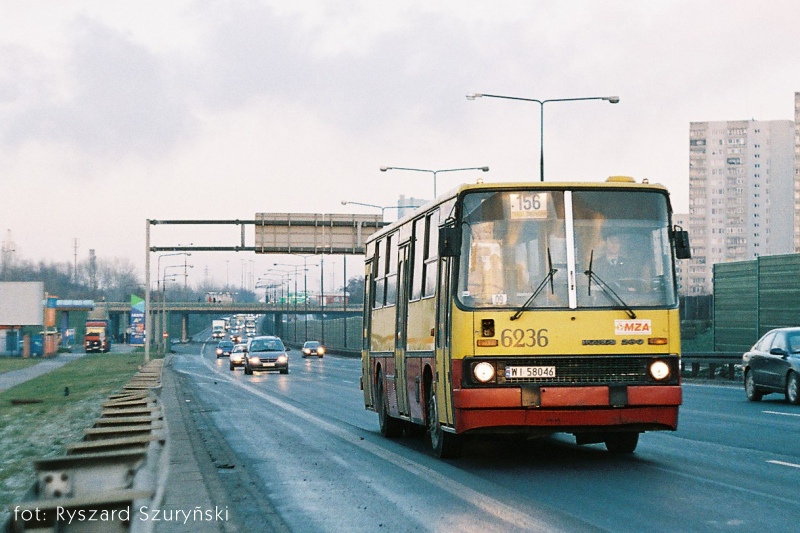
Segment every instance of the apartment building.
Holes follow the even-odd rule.
[[[690,276],[689,275],[691,264],[686,260],[678,260],[675,267],[676,273],[676,281],[679,295],[684,295],[688,294],[688,289]],[[672,213],[672,223],[677,226],[680,226],[682,229],[689,230],[689,214],[681,213]]]
[[[800,244],[793,229],[800,226],[797,215],[800,204],[800,172],[794,158],[799,146],[797,125],[800,93],[795,94],[795,120],[758,121],[754,120],[690,122],[689,146],[690,164],[689,230],[693,256],[681,273],[684,283],[682,293],[687,295],[708,294],[712,292],[713,264],[723,262],[749,260],[762,255],[793,253]]]
[[[794,144],[794,253],[800,253],[800,92],[796,92],[794,102],[794,127],[795,131]]]

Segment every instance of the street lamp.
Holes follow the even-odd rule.
[[[291,274],[281,269],[270,269],[265,272],[265,276],[271,273],[274,273],[281,276],[280,287],[281,291],[279,300],[277,294],[275,295],[276,300],[276,304],[282,300],[283,300],[285,305],[284,292],[284,284],[287,285],[287,289],[286,293],[288,296],[288,279]]]
[[[294,269],[294,276],[295,284],[293,302],[294,300],[294,319],[295,325],[294,330],[294,341],[297,342],[297,294],[298,290],[297,283],[297,273],[299,268],[301,268],[300,265],[287,264],[281,263],[273,263],[273,266],[281,266],[290,267]],[[304,294],[304,300],[306,297]]]
[[[375,208],[381,210],[381,216],[384,220],[384,213],[386,209],[415,209],[420,206],[381,206],[373,204],[352,201],[342,200],[341,203],[343,205],[347,205],[349,204]]]
[[[193,268],[193,265],[185,265],[165,265],[163,278],[161,286],[162,290],[162,306],[161,329],[164,351],[165,355],[167,352],[167,347],[166,343],[168,335],[167,333],[166,316],[166,306],[165,302],[166,298],[165,296],[166,290],[167,270],[170,268],[188,268]],[[171,274],[170,277],[176,277],[180,274]]]
[[[265,278],[259,277],[257,281],[254,285],[254,290],[260,288],[264,288],[265,292],[265,319],[267,318],[268,312],[271,305],[277,309],[274,302],[278,299],[277,293],[278,287],[283,288],[283,278],[279,281],[275,278]],[[272,314],[272,326],[271,333],[280,336],[278,332],[278,325],[276,319],[277,312]]]
[[[157,257],[157,292],[160,291],[161,272],[160,265],[160,261],[163,257],[178,256],[191,256],[191,253],[185,252],[177,252],[173,253],[163,254]]]
[[[186,257],[191,256],[191,253],[185,252],[178,252],[174,253],[161,254],[157,258],[157,290],[156,295],[161,291],[161,284],[162,276],[160,266],[160,262],[163,257],[177,256],[181,256],[181,255]],[[147,333],[148,337],[147,342],[149,343],[151,339],[149,337],[149,332]],[[164,321],[162,316],[161,324],[163,329]],[[146,313],[150,314],[150,310],[147,308]],[[161,332],[163,338],[163,330]],[[162,309],[163,311],[163,304]]]
[[[474,100],[481,97],[486,97],[506,99],[534,102],[540,104],[540,181],[544,181],[544,160],[543,127],[543,112],[544,104],[550,102],[563,102],[574,101],[597,100],[605,100],[612,104],[617,104],[621,99],[617,96],[589,97],[584,97],[541,100],[537,99],[497,95],[478,93],[471,93],[466,95],[467,100]]]
[[[434,198],[437,198],[437,174],[441,172],[468,171],[466,170],[480,170],[484,172],[490,171],[488,166],[484,166],[482,167],[474,167],[462,168],[444,169],[434,170],[400,167],[380,167],[381,172],[385,172],[389,170],[400,170],[422,172],[432,173],[434,181]]]
[[[304,293],[304,318],[305,340],[308,340],[308,302],[307,279],[308,265],[307,261],[308,257],[313,257],[314,254],[305,255],[297,254],[298,256],[303,258],[304,284],[303,283]],[[311,266],[319,267],[319,264],[313,264],[313,262]]]

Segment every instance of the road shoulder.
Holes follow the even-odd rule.
[[[270,501],[259,492],[258,486],[249,476],[246,466],[232,451],[215,425],[196,388],[188,377],[174,371],[171,356],[165,367],[162,397],[169,430],[170,448],[170,467],[162,508],[190,512],[198,508],[222,513],[226,519],[221,521],[189,522],[185,525],[174,521],[160,523],[154,530],[166,533],[191,531],[214,532],[266,531],[281,532],[288,531]]]

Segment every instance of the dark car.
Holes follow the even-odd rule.
[[[316,341],[308,341],[303,344],[302,350],[302,357],[304,358],[310,356],[317,356],[321,358],[325,355],[325,348],[320,342]]]
[[[750,401],[760,401],[764,394],[775,393],[780,393],[784,394],[788,402],[795,405],[800,404],[800,327],[774,329],[768,332],[747,352],[743,356],[742,362],[746,395]]]
[[[225,356],[230,356],[231,352],[234,347],[234,343],[227,340],[223,340],[218,343],[216,350],[216,354],[217,358]]]
[[[258,336],[248,339],[246,348],[247,352],[245,360],[244,372],[249,375],[256,371],[273,371],[278,370],[282,374],[288,374],[288,350],[284,345],[279,337],[271,336]]]
[[[245,365],[246,351],[246,344],[236,344],[230,354],[229,370],[234,371],[236,367],[242,367]]]

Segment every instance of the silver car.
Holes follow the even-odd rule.
[[[289,365],[288,356],[288,350],[284,345],[279,337],[271,336],[259,336],[250,338],[247,342],[244,370],[244,374],[251,375],[255,371],[280,371],[281,374],[288,374]]]

